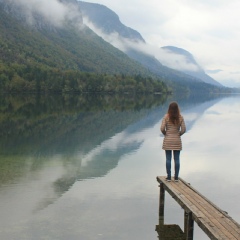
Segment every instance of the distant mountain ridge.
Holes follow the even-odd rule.
[[[192,54],[184,49],[173,46],[164,46],[166,47],[162,47],[162,49],[166,50],[174,54],[184,57],[188,63],[193,65],[196,67],[196,71],[185,70],[181,70],[185,73],[192,76],[200,79],[207,83],[215,85],[220,87],[223,85],[218,82],[205,73],[204,71],[198,63],[197,63]]]
[[[124,38],[130,39],[133,41],[142,42],[146,42],[143,38],[140,33],[133,29],[122,24],[117,14],[113,11],[107,7],[103,5],[95,3],[90,3],[81,1],[77,2],[79,3],[83,16],[87,17],[98,28],[104,29],[105,33],[110,34],[114,32],[118,33],[118,34]]]
[[[164,47],[161,49],[170,51],[175,54],[177,54],[186,57],[191,64],[195,65],[198,71],[186,71],[172,68],[168,66],[164,66],[161,62],[153,56],[145,53],[141,51],[134,47],[131,47],[131,43],[126,47],[125,52],[130,57],[139,62],[150,70],[164,78],[174,79],[173,80],[178,78],[181,81],[202,81],[219,87],[223,86],[206,74],[203,70],[197,63],[192,55],[188,52],[186,50],[175,47]],[[141,34],[134,30],[122,24],[117,14],[104,5],[80,1],[79,2],[80,7],[83,14],[83,18],[86,18],[93,23],[96,28],[101,29],[102,32],[107,35],[115,33],[118,34],[120,41],[127,40],[134,43],[140,43],[144,45],[145,41],[141,35]]]

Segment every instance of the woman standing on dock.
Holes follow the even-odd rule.
[[[172,154],[173,152],[175,167],[175,172],[174,177],[175,181],[178,181],[179,172],[180,168],[180,151],[182,150],[182,146],[181,135],[185,134],[186,128],[183,116],[180,114],[180,110],[178,105],[177,102],[172,102],[169,106],[167,114],[163,117],[162,123],[160,129],[164,136],[163,144],[161,149],[165,150],[166,156],[166,166],[167,176],[166,180],[171,182],[171,164]]]

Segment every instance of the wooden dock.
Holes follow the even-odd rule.
[[[201,229],[205,232],[210,239],[219,240],[240,240],[240,225],[234,220],[224,211],[219,208],[182,179],[180,177],[179,182],[170,181],[172,182],[167,182],[163,176],[158,176],[157,180],[160,184],[160,190],[159,213],[160,227],[164,225],[164,223],[160,221],[164,220],[164,208],[165,190],[175,199],[184,210],[184,238],[188,240],[193,240],[194,222],[196,222]]]

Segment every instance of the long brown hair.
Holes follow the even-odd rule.
[[[168,115],[171,122],[175,125],[175,124],[179,124],[180,120],[180,110],[178,105],[177,102],[171,102],[168,109]]]

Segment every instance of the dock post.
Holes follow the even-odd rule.
[[[163,225],[164,223],[164,209],[165,195],[165,191],[163,183],[160,183],[160,194],[159,209],[159,223]]]
[[[187,233],[187,224],[188,218],[188,214],[185,210],[184,213],[184,233]]]
[[[185,211],[184,214],[184,231],[186,235],[186,240],[193,240],[194,225],[194,221],[192,216],[192,212],[189,212],[189,213]]]

